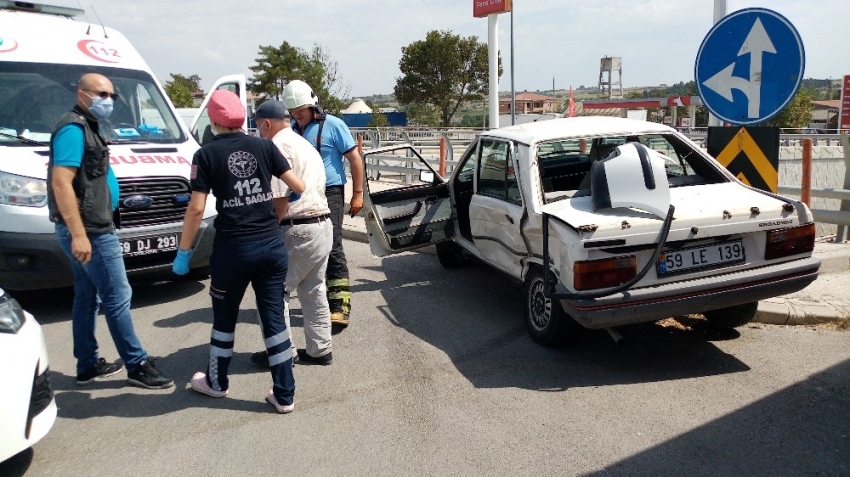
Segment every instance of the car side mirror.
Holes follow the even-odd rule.
[[[429,170],[420,170],[419,177],[419,181],[424,183],[433,184],[435,180],[435,173]]]

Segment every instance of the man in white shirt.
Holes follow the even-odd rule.
[[[276,212],[280,223],[289,257],[289,266],[286,277],[284,297],[284,315],[288,328],[290,320],[289,296],[295,290],[302,307],[306,347],[293,355],[294,363],[328,365],[332,363],[332,344],[331,321],[325,281],[326,269],[332,246],[332,224],[329,217],[330,211],[325,194],[326,176],[322,157],[310,143],[290,128],[289,116],[282,102],[275,100],[267,100],[258,107],[254,115],[260,137],[270,139],[290,163],[293,171],[305,184],[305,190],[299,197],[296,193],[290,196],[288,185],[273,177],[272,188]],[[268,365],[268,360],[265,351],[252,354],[252,361],[259,365]]]

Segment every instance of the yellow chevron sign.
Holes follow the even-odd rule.
[[[756,140],[747,128],[742,127],[730,138],[725,138],[729,141],[724,146],[718,147],[718,143],[714,143],[714,150],[721,150],[715,157],[717,161],[735,175],[740,180],[749,185],[776,193],[778,189],[778,129],[776,136],[776,141],[772,141],[772,131],[768,131],[767,137],[759,137],[760,141]],[[770,150],[775,149],[775,159],[771,160],[763,150]],[[758,129],[771,130],[776,128],[755,128]],[[710,154],[712,148],[708,147]],[[765,136],[763,133],[758,136]],[[725,128],[730,133],[729,128]]]

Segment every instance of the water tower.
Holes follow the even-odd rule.
[[[600,65],[599,84],[598,82],[599,96],[602,99],[623,98],[622,77],[622,63],[620,57],[610,57],[606,56],[601,59]],[[613,90],[615,86],[619,88],[619,92],[615,97]],[[613,76],[614,72],[617,72],[617,77],[615,82]]]

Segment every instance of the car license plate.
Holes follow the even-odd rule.
[[[744,261],[745,257],[743,244],[741,240],[737,240],[704,246],[667,251],[659,255],[657,262],[657,271],[660,276],[691,271]]]
[[[172,251],[177,250],[179,242],[179,234],[175,233],[164,235],[133,238],[120,240],[122,251],[124,257],[134,257]]]

